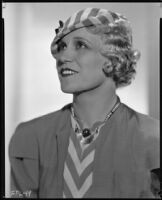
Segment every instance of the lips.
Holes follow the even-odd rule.
[[[71,76],[78,73],[78,72],[69,68],[62,68],[60,71],[61,76],[64,77]]]

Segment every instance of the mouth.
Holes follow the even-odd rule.
[[[60,73],[62,77],[66,77],[74,75],[78,73],[78,72],[69,68],[62,68],[60,71]]]

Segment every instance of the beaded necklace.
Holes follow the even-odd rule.
[[[95,131],[91,132],[91,130],[87,128],[84,128],[82,131],[80,128],[78,124],[79,123],[75,123],[75,127],[74,129],[76,130],[74,130],[80,140],[81,145],[85,145],[89,144],[98,136],[100,128],[104,125],[106,121],[110,118],[115,111],[116,111],[120,104],[121,103],[119,97],[117,97],[117,101],[110,112],[107,114],[103,122],[99,122],[101,123],[95,128]],[[73,106],[71,106],[71,110],[72,116],[74,119],[78,119],[79,120],[75,115]]]

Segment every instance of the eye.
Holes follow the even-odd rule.
[[[60,42],[59,44],[58,42],[57,50],[58,52],[62,51],[66,49],[66,43],[62,42]]]
[[[75,43],[76,49],[83,49],[87,48],[87,46],[84,42],[80,41],[76,41],[76,45]]]

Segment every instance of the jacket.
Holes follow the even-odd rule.
[[[156,120],[146,115],[139,113],[122,103],[117,110],[101,129],[96,146],[96,152],[94,160],[94,172],[93,183],[87,197],[92,198],[130,198],[153,197],[150,187],[151,183],[150,169],[159,168],[159,122]],[[13,197],[19,196],[24,197],[27,195],[34,198],[61,198],[63,190],[63,175],[64,163],[67,153],[69,136],[72,130],[70,118],[70,104],[55,112],[19,124],[10,141],[9,150],[9,155],[11,167],[11,192]]]

